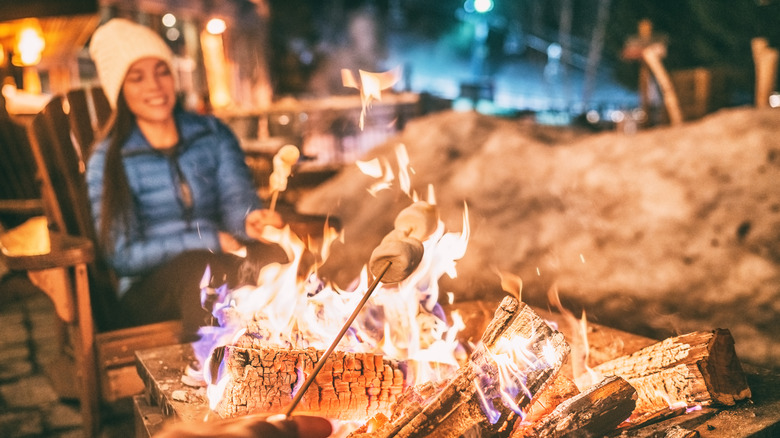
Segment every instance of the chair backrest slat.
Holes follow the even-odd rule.
[[[23,126],[14,121],[6,110],[5,99],[0,94],[0,200],[27,200],[40,199],[40,187],[37,176],[37,167]]]
[[[81,155],[85,160],[88,156],[91,148],[96,139],[95,134],[103,129],[108,122],[111,116],[111,109],[107,99],[101,87],[94,87],[87,89],[80,88],[71,90],[67,94],[67,100],[69,108],[69,114],[75,114],[75,117],[70,117],[71,129]]]
[[[39,166],[45,169],[49,179],[43,185],[50,185],[47,195],[55,197],[48,205],[56,211],[49,211],[53,224],[60,232],[94,239],[94,232],[89,211],[83,167],[78,151],[71,139],[70,123],[63,109],[63,100],[61,96],[55,96],[35,118],[30,128],[31,142],[39,154]]]
[[[72,140],[76,136],[72,131],[73,117],[89,117],[71,105],[69,114],[65,114],[63,96],[55,96],[34,119],[28,130],[31,146],[41,172],[42,188],[45,208],[50,227],[62,232],[91,239],[98,249],[96,234],[92,221],[85,176],[85,164],[82,153]],[[109,327],[114,317],[112,313],[116,303],[114,275],[101,257],[96,257],[95,262],[89,265],[90,288],[95,321],[99,327]]]

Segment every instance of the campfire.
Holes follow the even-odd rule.
[[[296,413],[317,414],[342,422],[341,434],[356,437],[457,437],[475,431],[481,436],[598,436],[630,434],[664,418],[712,406],[729,406],[751,397],[729,330],[695,332],[664,340],[628,355],[587,368],[587,338],[578,336],[567,341],[557,327],[521,300],[522,281],[504,273],[501,281],[509,295],[501,302],[477,344],[462,343],[457,335],[465,326],[459,313],[444,314],[438,282],[444,274],[456,278],[456,263],[465,253],[469,237],[468,208],[464,206],[462,231],[448,231],[438,216],[433,188],[429,187],[425,199],[410,188],[413,172],[403,146],[397,147],[397,174],[387,162],[358,162],[359,168],[379,181],[368,190],[373,193],[391,187],[396,181],[411,203],[396,218],[396,229],[389,232],[352,286],[342,290],[318,276],[318,269],[326,262],[330,244],[346,236],[327,227],[320,242],[304,242],[287,229],[266,236],[286,249],[291,263],[269,265],[260,270],[258,286],[233,289],[211,284],[208,271],[202,284],[204,305],[211,306],[218,325],[201,328],[202,339],[194,345],[211,410],[221,417],[282,413],[299,396]],[[384,280],[375,265],[386,259],[380,249],[410,238],[421,246],[421,254],[389,251],[399,270]],[[348,315],[356,309],[373,281],[378,287],[342,338],[336,338]],[[335,338],[337,347],[330,355],[325,351]],[[558,301],[551,295],[551,303],[566,313]],[[303,383],[314,374],[312,385],[302,388]]]

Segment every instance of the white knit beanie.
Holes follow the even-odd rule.
[[[114,109],[126,74],[131,65],[142,58],[151,57],[159,58],[165,61],[172,67],[172,51],[162,38],[149,28],[129,20],[120,18],[114,18],[97,28],[92,37],[89,48],[89,53],[95,64],[100,82],[111,105]]]

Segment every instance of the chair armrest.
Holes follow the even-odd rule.
[[[0,213],[5,214],[32,215],[41,215],[44,213],[43,204],[40,199],[2,199],[0,202]]]
[[[91,263],[94,259],[94,247],[90,239],[49,231],[51,249],[49,253],[34,255],[23,255],[15,254],[0,242],[0,255],[8,269],[22,271],[34,271],[55,268],[59,268]]]

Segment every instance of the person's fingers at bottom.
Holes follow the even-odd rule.
[[[293,416],[283,420],[269,420],[267,424],[271,424],[277,428],[277,436],[305,438],[325,438],[331,435],[333,430],[331,422],[325,418],[314,416],[299,415],[301,416]]]
[[[298,437],[319,438],[324,438],[330,436],[333,432],[333,427],[331,422],[327,418],[312,416],[294,416],[290,418],[296,423],[298,430]]]

